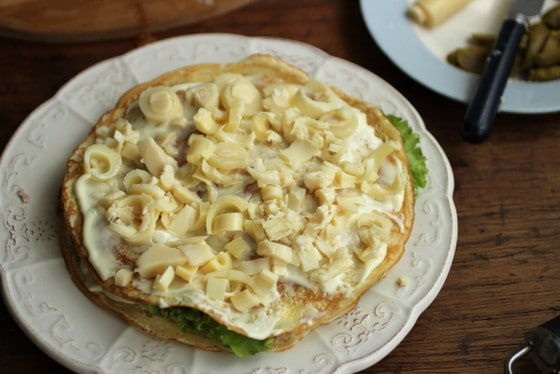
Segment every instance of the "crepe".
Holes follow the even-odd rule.
[[[361,296],[401,258],[414,221],[414,188],[400,134],[379,109],[322,82],[309,78],[303,71],[270,55],[253,55],[237,63],[195,65],[181,68],[129,89],[111,110],[104,114],[69,159],[61,196],[65,233],[62,251],[72,279],[91,300],[122,315],[128,322],[159,338],[176,340],[205,350],[232,351],[232,346],[219,339],[204,337],[204,331],[185,332],[158,312],[181,308],[200,311],[234,334],[266,343],[266,350],[279,351],[290,348],[311,330],[353,309]]]

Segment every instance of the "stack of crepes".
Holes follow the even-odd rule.
[[[130,323],[159,338],[175,340],[209,351],[232,351],[241,357],[263,351],[281,351],[293,346],[309,331],[351,310],[363,294],[399,260],[412,227],[414,212],[414,187],[400,133],[378,108],[349,96],[335,88],[308,77],[303,71],[269,55],[254,55],[237,63],[195,65],[179,69],[128,90],[110,111],[104,115],[70,157],[61,195],[65,227],[63,254],[74,283],[94,302],[123,316]]]

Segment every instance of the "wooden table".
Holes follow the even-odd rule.
[[[374,373],[502,373],[504,360],[520,346],[525,331],[560,314],[560,139],[560,113],[537,115],[499,114],[491,138],[483,144],[473,145],[462,140],[458,129],[466,106],[443,97],[418,84],[399,70],[375,44],[366,29],[357,3],[344,0],[263,0],[233,12],[192,25],[150,35],[156,39],[203,32],[223,32],[257,36],[276,36],[306,42],[334,55],[358,64],[381,76],[403,94],[418,110],[430,131],[445,150],[453,168],[456,182],[454,197],[457,206],[459,227],[456,255],[448,278],[439,295],[399,346],[377,365],[364,371]],[[131,37],[126,39],[85,43],[51,44],[0,39],[0,149],[4,148],[19,124],[40,104],[51,97],[61,86],[79,72],[97,62],[126,52],[138,46],[145,38]],[[23,334],[2,302],[0,309],[0,371],[24,373],[60,373],[66,370],[44,354]],[[536,369],[526,360],[518,365],[518,373],[534,373]]]

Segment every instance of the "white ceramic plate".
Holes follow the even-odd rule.
[[[330,56],[311,46],[282,39],[254,38],[223,34],[200,34],[161,41],[95,65],[72,79],[51,99],[35,110],[24,122],[6,148],[0,161],[0,194],[2,222],[0,229],[0,266],[5,302],[22,328],[37,345],[53,358],[70,369],[79,372],[131,373],[137,372],[210,373],[269,373],[273,372],[310,373],[353,372],[375,364],[397,346],[440,291],[452,263],[457,237],[457,218],[452,196],[454,182],[449,162],[439,146],[425,128],[421,118],[408,101],[380,78],[349,62]],[[374,286],[351,313],[315,330],[293,349],[280,353],[266,353],[243,359],[227,354],[209,353],[173,343],[156,340],[123,323],[120,319],[92,304],[71,282],[59,251],[59,219],[56,210],[59,187],[65,171],[65,163],[72,150],[85,136],[92,125],[127,88],[179,66],[205,62],[232,62],[256,52],[275,54],[302,68],[319,79],[329,82],[356,96],[380,106],[384,111],[406,119],[421,138],[421,146],[428,160],[430,174],[427,188],[419,194],[416,209],[416,223],[402,259],[386,278]],[[398,287],[397,280],[401,275],[410,280],[406,286]]]
[[[405,11],[414,0],[395,0],[387,1],[361,0],[361,11],[366,24],[375,41],[391,60],[407,74],[422,84],[440,94],[462,102],[468,102],[476,90],[479,79],[477,75],[465,72],[447,63],[445,59],[448,53],[458,47],[465,46],[468,38],[473,33],[489,33],[497,35],[503,20],[507,16],[512,0],[472,0],[464,9],[442,24],[430,30],[417,26],[406,17]],[[502,100],[500,111],[515,113],[546,113],[560,110],[560,80],[544,82],[529,82],[509,79]],[[544,9],[559,3],[557,0],[545,0]]]

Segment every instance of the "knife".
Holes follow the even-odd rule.
[[[514,4],[507,19],[503,22],[495,44],[486,62],[478,87],[467,108],[461,129],[461,134],[464,139],[472,143],[482,143],[490,134],[497,111],[522,37],[527,29],[528,18],[539,14],[545,0],[514,0]]]

